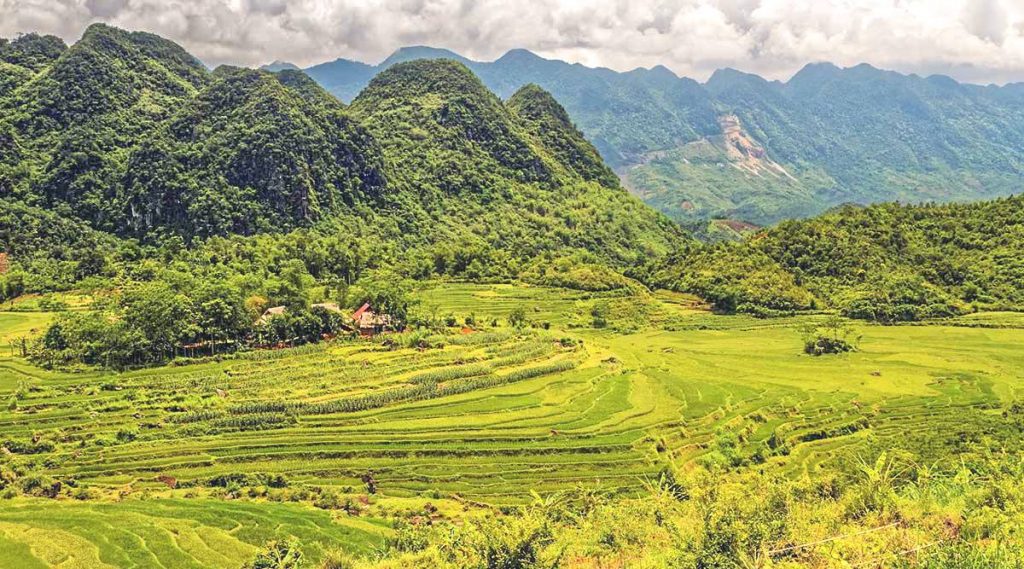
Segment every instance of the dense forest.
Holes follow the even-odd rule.
[[[508,248],[502,240],[531,232],[537,242],[562,226],[566,234],[540,247],[599,248],[610,256],[627,254],[632,236],[663,251],[673,235],[672,225],[630,199],[611,176],[593,184],[556,160],[567,156],[563,147],[548,150],[546,142],[572,140],[582,157],[594,152],[569,123],[539,125],[535,116],[521,117],[492,94],[464,67],[419,62],[395,68],[373,83],[350,110],[297,71],[273,73],[226,67],[210,72],[177,45],[149,34],[126,32],[100,24],[89,27],[82,39],[69,49],[55,39],[25,34],[4,47],[6,91],[0,99],[0,132],[9,144],[0,164],[2,196],[88,222],[94,229],[151,242],[161,236],[199,237],[289,230],[345,214],[389,236],[426,243],[458,235],[475,235],[495,246]],[[588,209],[602,203],[619,218],[588,226]],[[514,200],[497,225],[486,217]],[[537,128],[567,128],[566,136],[545,134]]]
[[[881,204],[868,207],[845,206],[814,219],[786,221],[738,243],[723,243],[694,249],[669,261],[655,279],[664,286],[694,292],[710,300],[718,310],[770,315],[817,308],[836,308],[849,317],[888,322],[944,317],[980,309],[1019,309],[1024,306],[1024,196],[972,204],[922,205]]]

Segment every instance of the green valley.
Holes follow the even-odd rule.
[[[547,61],[519,49],[488,65],[427,48],[401,50],[377,68],[343,61],[304,71],[280,62],[261,70],[223,65],[211,71],[182,47],[157,35],[93,23],[76,43],[34,33],[0,41],[0,567],[300,569],[853,569],[1020,569],[1024,552],[1024,226],[1024,197],[997,197],[1015,191],[1018,140],[1009,87],[986,89],[859,68],[810,67],[785,84],[723,70],[703,86],[658,68],[624,74]]]
[[[857,456],[897,447],[914,452],[919,465],[932,464],[953,450],[934,438],[938,429],[948,442],[989,432],[1003,421],[989,410],[1005,409],[1018,399],[1024,322],[1010,314],[918,327],[858,326],[859,350],[836,361],[801,354],[799,325],[809,317],[784,321],[718,316],[680,304],[676,296],[631,297],[509,285],[437,284],[421,289],[416,296],[461,320],[498,321],[471,335],[438,332],[427,349],[394,348],[380,342],[348,341],[267,353],[255,352],[204,363],[116,374],[44,372],[11,358],[5,359],[2,397],[11,403],[0,416],[11,467],[37,472],[40,480],[11,485],[42,496],[59,480],[67,501],[40,511],[44,498],[17,498],[0,512],[2,534],[44,564],[66,558],[119,566],[157,561],[182,566],[238,566],[267,538],[297,536],[313,561],[335,546],[357,556],[395,533],[394,520],[475,518],[492,509],[531,503],[531,491],[550,496],[584,487],[629,501],[645,494],[665,467],[751,469],[786,477],[829,472]],[[588,320],[595,304],[610,303],[618,331],[594,329]],[[518,308],[551,328],[510,328],[506,319]],[[1000,437],[960,455],[971,464],[1011,441]],[[243,531],[247,519],[280,516],[275,530]],[[913,519],[899,530],[907,537],[931,530]],[[403,395],[426,381],[437,382],[431,395]],[[797,557],[810,563],[824,551],[811,548]],[[794,526],[782,541],[810,537]],[[85,524],[101,524],[109,529],[92,533]],[[69,536],[58,547],[53,531]],[[111,530],[125,537],[108,544]],[[634,320],[638,305],[648,316]]]

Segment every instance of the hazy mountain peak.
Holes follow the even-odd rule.
[[[508,51],[495,61],[504,63],[515,62],[546,61],[547,60],[529,50],[520,48],[516,48]]]
[[[861,63],[856,65],[851,68],[851,69],[863,71],[880,71],[878,68],[866,62]]]
[[[726,67],[724,68],[720,68],[715,70],[709,79],[708,82],[715,80],[727,79],[740,77],[745,78],[751,78],[764,79],[755,74],[746,72],[730,67]]]
[[[677,81],[681,78],[664,66],[658,65],[650,68],[638,67],[624,73],[625,76],[632,76],[648,80],[652,79],[662,81]]]
[[[761,86],[770,82],[758,75],[737,70],[733,68],[721,68],[716,70],[706,82],[705,87],[712,93],[742,85],[748,85]]]
[[[301,68],[292,63],[279,60],[272,61],[274,62],[259,67],[260,70],[268,71],[272,72],[276,72],[284,70],[297,70]]]
[[[790,78],[787,84],[798,83],[808,81],[820,81],[829,78],[836,77],[845,70],[829,62],[815,62],[806,65]]]
[[[344,58],[336,58],[336,59],[314,65],[306,69],[314,69],[332,66],[349,66],[372,67],[372,65],[355,60]]]
[[[650,69],[651,72],[660,75],[670,76],[673,78],[680,78],[674,72],[663,65],[658,64],[651,68]]]
[[[384,69],[396,64],[421,59],[450,59],[464,63],[470,63],[470,60],[447,49],[430,47],[431,46],[408,46],[400,48],[381,63],[378,67]]]
[[[941,74],[933,74],[925,78],[930,83],[937,86],[949,88],[957,88],[963,86],[950,76]]]

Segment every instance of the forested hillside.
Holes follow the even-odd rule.
[[[376,74],[399,62],[425,58],[448,58],[467,64],[493,91],[506,98],[530,82],[550,91],[636,195],[677,220],[690,221],[724,216],[762,224],[817,214],[842,203],[963,201],[992,198],[1020,192],[1024,178],[1024,119],[1019,86],[989,87],[961,84],[945,76],[921,77],[884,71],[865,65],[844,69],[827,64],[809,65],[787,82],[770,81],[731,69],[719,70],[703,85],[659,67],[622,73],[545,59],[524,50],[514,50],[492,62],[475,62],[446,50],[418,47],[402,49],[376,67],[342,59],[309,68],[310,75],[342,100],[350,100]]]
[[[383,237],[421,245],[458,238],[477,239],[488,247],[523,250],[584,249],[612,261],[633,255],[633,242],[664,252],[678,233],[670,223],[627,196],[553,99],[537,97],[508,106],[491,93],[465,67],[420,61],[399,66],[380,76],[349,110],[298,70],[284,69],[278,73],[226,67],[210,72],[177,45],[150,34],[128,32],[97,23],[71,48],[54,38],[25,35],[0,47],[3,64],[0,134],[6,143],[0,162],[1,197],[86,223],[94,229],[151,243],[169,235],[188,240],[219,235],[282,231],[345,219]]]
[[[190,340],[249,336],[252,322],[235,316],[268,305],[293,305],[298,316],[310,308],[314,285],[327,288],[316,296],[346,297],[349,286],[369,287],[403,277],[451,276],[476,280],[523,280],[587,290],[636,289],[640,283],[698,294],[719,310],[768,316],[821,308],[839,310],[851,317],[887,322],[949,316],[976,309],[1022,307],[1022,197],[969,205],[843,207],[813,220],[791,221],[750,236],[755,227],[733,222],[721,226],[748,239],[742,244],[697,245],[678,226],[630,196],[555,98],[536,84],[524,85],[504,102],[460,61],[419,58],[441,52],[400,51],[347,106],[302,72],[281,64],[277,73],[223,66],[211,72],[178,46],[156,36],[94,24],[71,48],[52,37],[27,35],[1,45],[5,74],[0,131],[8,143],[0,164],[0,246],[8,270],[0,277],[2,298],[85,286],[127,293],[106,307],[115,322],[128,322],[134,294],[179,315],[182,324],[166,331],[158,360]],[[715,148],[724,147],[744,175],[786,179],[787,203],[775,210],[793,215],[815,200],[801,201],[800,178],[770,156],[770,138],[769,120],[740,104],[716,122],[723,134],[689,143],[688,165],[712,165]],[[823,94],[813,88],[824,79],[800,75],[787,85],[766,83],[772,105],[794,96],[824,102],[854,89],[855,82]],[[758,78],[722,72],[709,85],[738,100],[757,92]],[[815,145],[826,158],[856,156],[852,133],[834,147]],[[119,330],[132,362],[147,351],[130,335],[157,336],[153,331]],[[872,75],[872,69],[843,70],[812,68],[837,82],[851,72]],[[778,155],[795,159],[802,152],[788,135]],[[991,166],[1013,168],[1015,156],[1005,148]],[[206,304],[214,295],[228,300],[215,318]],[[298,334],[313,337],[313,325],[297,316]],[[978,132],[962,139],[983,154]],[[537,58],[516,52],[509,57],[524,66]],[[895,117],[907,103],[871,113]],[[666,70],[646,74],[669,83]],[[1013,143],[1012,123],[1001,136]],[[909,79],[892,74],[886,84]],[[862,135],[884,138],[867,127]],[[769,199],[752,191],[748,200]],[[929,154],[944,156],[934,143]]]
[[[973,204],[919,205],[882,204],[868,207],[846,206],[810,220],[788,221],[750,237],[744,243],[722,243],[709,247],[697,248],[670,261],[658,278],[666,286],[697,293],[712,301],[719,310],[769,315],[813,308],[837,308],[850,317],[889,322],[943,317],[979,309],[1019,309],[1024,307],[1024,197],[1020,196]]]
[[[408,318],[404,278],[450,277],[507,281],[521,277],[596,290],[636,285],[616,272],[646,266],[689,240],[678,226],[628,194],[552,96],[533,86],[505,104],[460,62],[419,60],[397,64],[377,76],[350,106],[344,105],[303,73],[286,67],[275,73],[224,66],[211,72],[177,45],[157,37],[96,24],[70,48],[55,38],[27,35],[0,45],[3,64],[0,128],[4,151],[0,159],[0,300],[71,289],[101,291],[93,308],[107,316],[65,314],[48,332],[40,347],[47,363],[86,363],[120,367],[164,362],[186,345],[282,340],[308,342],[338,331],[338,317],[312,306],[318,301],[358,304],[371,299],[403,323]],[[270,306],[288,306],[287,316],[260,328],[253,323]],[[553,274],[542,265],[556,261],[566,270]]]

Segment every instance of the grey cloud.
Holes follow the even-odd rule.
[[[0,37],[23,31],[54,33],[73,43],[89,23],[99,20],[127,28],[156,32],[180,43],[209,64],[256,65],[281,58],[303,66],[342,57],[376,63],[403,45],[424,44],[447,48],[476,59],[492,59],[513,48],[527,48],[546,56],[622,70],[662,64],[679,74],[704,79],[717,67],[730,66],[776,78],[786,78],[807,62],[830,61],[847,66],[866,61],[879,67],[908,71],[943,68],[956,77],[978,82],[1024,80],[1024,5],[1016,0],[691,0],[603,0],[586,3],[573,0],[259,0],[0,0]]]
[[[1006,36],[1007,29],[1010,24],[1007,11],[1004,6],[1002,0],[977,0],[969,2],[964,12],[964,20],[968,31],[980,38],[999,44],[1003,43]]]
[[[252,12],[265,14],[273,16],[277,16],[283,14],[287,9],[287,2],[284,0],[247,0],[247,4]]]
[[[127,6],[128,0],[86,0],[85,5],[91,14],[97,17],[104,18],[108,18],[114,16]]]

